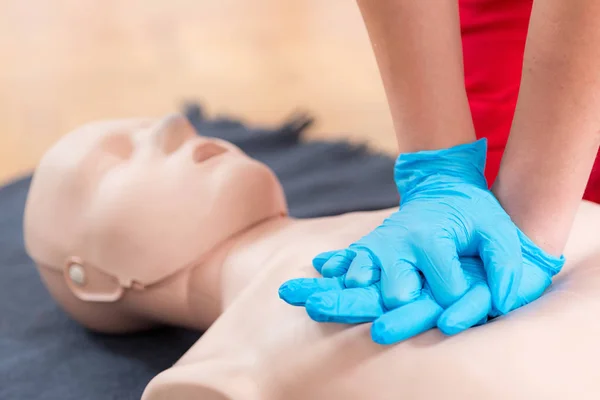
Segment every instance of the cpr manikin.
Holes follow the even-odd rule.
[[[27,248],[52,296],[73,318],[92,330],[111,333],[135,332],[165,323],[208,331],[174,366],[155,377],[145,390],[143,399],[233,399],[237,400],[322,399],[531,399],[600,398],[600,321],[600,206],[582,202],[566,251],[567,265],[544,298],[493,322],[450,338],[434,330],[394,346],[382,347],[370,341],[368,324],[355,326],[319,324],[309,319],[303,308],[290,307],[278,298],[279,285],[290,278],[317,276],[310,259],[319,252],[344,247],[375,228],[390,211],[359,213],[329,218],[295,220],[287,217],[284,195],[274,173],[227,142],[200,137],[182,116],[171,116],[161,120],[128,120],[91,123],[67,135],[45,155],[34,176],[26,207],[25,236]]]

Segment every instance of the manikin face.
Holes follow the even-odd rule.
[[[74,258],[116,277],[123,285],[133,281],[146,285],[159,281],[179,270],[199,261],[222,242],[261,221],[286,213],[285,201],[279,182],[266,166],[248,157],[236,147],[226,142],[199,136],[185,118],[175,115],[158,121],[146,120],[127,120],[91,123],[66,136],[47,153],[35,173],[26,207],[25,228],[26,244],[34,261],[59,269],[65,268],[65,263]]]

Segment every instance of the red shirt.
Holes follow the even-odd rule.
[[[511,126],[519,90],[524,49],[533,0],[460,0],[460,13],[466,88],[477,137],[488,137],[488,160],[486,166],[486,176],[490,185],[495,180]],[[588,200],[600,203],[600,152],[593,168],[584,196]]]

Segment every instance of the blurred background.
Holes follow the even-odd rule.
[[[126,0],[0,0],[0,184],[30,171],[47,148],[61,136],[83,123],[97,119],[161,115],[182,109],[183,103],[199,101],[210,115],[232,115],[250,123],[267,125],[279,123],[295,110],[305,111],[317,118],[308,135],[313,138],[336,139],[341,138],[368,143],[375,149],[394,152],[396,148],[392,125],[373,54],[356,3],[351,0]]]

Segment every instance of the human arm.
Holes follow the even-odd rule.
[[[516,224],[541,248],[556,256],[562,253],[575,214],[579,206],[600,142],[600,28],[597,22],[600,15],[600,3],[586,0],[545,0],[534,2],[524,60],[521,86],[513,124],[499,174],[493,188],[495,195]]]
[[[521,270],[516,229],[489,191],[483,173],[485,161],[485,144],[474,142],[475,136],[464,85],[458,6],[455,1],[444,1],[434,8],[420,2],[402,0],[359,2],[380,69],[394,121],[401,154],[396,164],[395,178],[401,197],[400,211],[391,217],[367,239],[353,244],[349,250],[334,256],[345,268],[331,267],[332,261],[324,269],[326,276],[345,274],[348,286],[367,285],[378,278],[381,269],[382,290],[388,307],[398,306],[418,297],[422,283],[418,271],[422,272],[431,285],[433,294],[444,304],[451,304],[467,291],[467,285],[458,262],[458,255],[482,255],[491,283],[494,302],[501,310],[507,310],[514,297]]]
[[[383,82],[401,152],[442,149],[474,141],[475,134],[465,91],[458,8],[457,0],[446,0],[438,2],[433,7],[428,1],[398,0],[357,0],[367,28]]]

